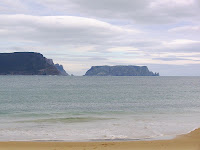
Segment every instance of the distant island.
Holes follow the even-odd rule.
[[[48,59],[43,56],[42,54],[33,52],[16,52],[12,53],[0,53],[0,75],[63,75],[67,76],[68,75],[65,70],[64,70],[62,65],[56,64],[54,64],[52,59]]]
[[[92,66],[91,69],[90,69],[86,72],[85,76],[159,76],[159,73],[154,73],[147,68],[147,66],[135,66],[129,65],[131,66]]]

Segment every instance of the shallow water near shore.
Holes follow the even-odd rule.
[[[200,77],[85,77],[43,76],[0,76],[0,141],[84,141],[125,140],[136,139],[140,140],[147,139],[155,139],[173,137],[177,135],[187,133],[195,129],[200,127]]]

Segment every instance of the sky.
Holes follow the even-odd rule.
[[[63,65],[65,69],[69,74],[80,75],[84,75],[87,70],[92,66],[103,65],[131,65],[148,66],[149,70],[155,72],[159,72],[161,76],[200,76],[200,0],[36,0],[0,0],[0,52],[24,52],[26,51],[42,53],[45,57],[53,59],[54,63],[58,63]]]

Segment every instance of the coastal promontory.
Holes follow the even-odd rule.
[[[65,71],[61,65],[57,64],[56,65],[54,64],[52,59],[48,59],[43,56],[42,54],[33,52],[16,52],[12,53],[0,53],[0,75],[68,75]]]
[[[135,66],[129,65],[131,66],[93,66],[86,72],[85,76],[159,76],[159,73],[154,73],[147,68],[147,66]]]

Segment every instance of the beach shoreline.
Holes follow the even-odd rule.
[[[95,150],[93,149],[100,150],[129,150],[133,149],[142,150],[160,150],[164,149],[175,150],[200,150],[200,128],[199,128],[187,134],[177,136],[176,138],[168,140],[161,140],[133,141],[115,141],[95,142],[62,142],[58,141],[54,142],[32,142],[34,141],[26,142],[15,141],[7,142],[0,142],[0,150],[31,150],[35,149],[40,150]]]

